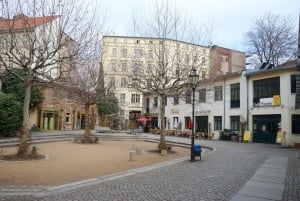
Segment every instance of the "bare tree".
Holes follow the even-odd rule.
[[[81,61],[78,66],[78,74],[75,84],[74,82],[75,90],[77,89],[83,103],[85,107],[85,128],[84,137],[83,139],[84,143],[88,143],[92,142],[91,137],[90,139],[91,133],[91,118],[89,116],[93,117],[91,113],[90,115],[90,106],[91,106],[97,103],[96,87],[97,85],[99,69],[99,64],[100,64],[99,60],[81,60]]]
[[[146,24],[146,32],[140,35],[156,38],[151,45],[151,43],[144,49],[149,49],[153,55],[153,61],[144,68],[140,69],[139,65],[135,65],[131,79],[137,82],[132,85],[144,94],[149,94],[160,97],[160,122],[161,130],[160,145],[161,150],[166,148],[165,133],[165,120],[164,122],[166,99],[168,97],[183,97],[191,89],[187,82],[188,80],[188,76],[192,69],[196,69],[199,74],[205,66],[201,59],[205,56],[205,46],[194,45],[202,40],[197,33],[201,33],[194,27],[201,27],[199,26],[193,26],[191,22],[176,6],[172,1],[155,1],[152,11]],[[193,35],[187,35],[187,30],[192,30]],[[187,43],[179,42],[185,40],[192,43]],[[135,30],[143,30],[141,29],[135,28]],[[149,54],[144,56],[149,58]],[[186,48],[188,44],[190,49]]]
[[[1,1],[2,14],[0,26],[0,42],[1,46],[0,55],[0,67],[6,71],[16,76],[25,85],[25,95],[23,111],[23,120],[20,143],[18,153],[19,156],[26,157],[28,150],[27,135],[29,124],[29,111],[30,93],[33,85],[38,82],[50,82],[65,79],[68,74],[73,73],[78,61],[78,56],[84,55],[95,35],[93,29],[97,29],[94,12],[89,12],[89,8],[81,4],[74,0],[37,0],[27,1],[18,0],[14,1]],[[26,77],[20,77],[11,70],[15,68],[23,69],[26,73]]]
[[[271,13],[268,13],[260,17],[258,17],[254,20],[250,31],[247,32],[245,36],[246,40],[246,45],[248,46],[250,55],[256,55],[261,63],[265,62],[270,63],[277,65],[290,59],[295,56],[296,48],[296,38],[297,36],[295,26],[295,21],[291,17],[287,16],[276,15]]]

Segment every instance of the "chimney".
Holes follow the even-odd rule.
[[[14,21],[15,20],[24,19],[28,19],[28,18],[25,14],[21,13],[20,14],[13,16]]]

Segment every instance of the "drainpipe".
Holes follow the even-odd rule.
[[[246,78],[246,102],[247,100],[246,105],[247,110],[246,119],[246,124],[247,128],[245,129],[249,130],[249,77],[246,75],[245,74]],[[243,138],[243,133],[242,136]]]
[[[226,81],[226,77],[224,77],[223,92],[224,95],[222,96],[224,97],[223,100],[224,100],[223,103],[223,110],[224,120],[223,123],[224,121],[223,127],[223,131],[225,128],[226,123],[225,125],[226,119],[226,100],[225,95],[226,97],[225,89]]]

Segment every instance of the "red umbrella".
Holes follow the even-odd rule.
[[[193,123],[191,118],[189,118],[188,123],[188,127],[187,125],[188,129],[192,130],[193,128]]]
[[[139,117],[141,118],[136,119],[136,121],[141,122],[145,122],[150,121],[150,118],[143,117]]]

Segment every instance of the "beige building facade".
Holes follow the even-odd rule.
[[[62,87],[55,85],[51,85],[53,86],[48,86],[43,89],[44,100],[42,104],[38,107],[33,110],[30,114],[30,125],[34,125],[42,131],[53,130],[77,130],[84,129],[86,124],[85,120],[85,116],[88,114],[92,129],[95,125],[99,125],[99,119],[98,110],[96,105],[91,105],[89,109],[89,113],[85,114],[85,107],[82,101],[81,94],[77,94],[71,91],[73,90],[66,87]]]
[[[141,116],[151,117],[151,127],[158,127],[158,119],[160,119],[159,98],[157,95],[149,94],[144,94],[134,89],[135,81],[130,78],[135,69],[140,69],[147,70],[152,68],[162,62],[170,64],[174,70],[178,68],[196,69],[201,79],[207,79],[214,75],[221,73],[230,73],[242,70],[245,66],[245,54],[241,52],[236,51],[216,46],[210,47],[169,39],[141,37],[109,36],[103,36],[103,51],[102,60],[104,72],[105,83],[114,88],[115,94],[119,101],[120,110],[119,113],[120,118],[123,119],[123,129],[135,127],[135,119]]]

